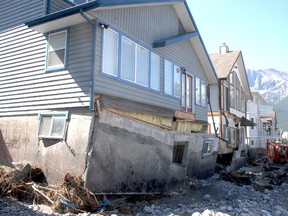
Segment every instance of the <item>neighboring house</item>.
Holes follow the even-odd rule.
[[[246,102],[252,98],[244,64],[242,53],[241,51],[229,51],[228,45],[224,44],[220,48],[220,52],[218,53],[210,54],[211,59],[219,79],[219,85],[210,87],[214,90],[211,93],[211,110],[208,112],[210,125],[210,129],[211,133],[215,133],[220,139],[218,154],[218,161],[225,163],[232,163],[233,168],[236,168],[245,162],[246,157],[245,145],[246,131],[246,127],[254,125],[254,123],[247,119],[246,112]]]
[[[249,155],[253,158],[251,159],[262,157],[264,156],[266,147],[267,139],[277,140],[281,140],[281,130],[277,126],[277,120],[276,113],[274,110],[273,106],[269,105],[262,96],[259,92],[252,92],[252,100],[247,101],[247,118],[251,121],[256,123],[256,126],[250,127],[248,128],[247,135],[246,143],[249,147]]]
[[[0,84],[0,125],[1,133],[0,148],[8,154],[5,163],[26,160],[41,167],[50,183],[60,182],[64,173],[68,171],[76,175],[83,175],[87,185],[92,191],[104,192],[123,191],[121,192],[161,191],[186,179],[187,175],[202,177],[213,175],[216,161],[218,139],[213,135],[207,133],[208,124],[207,109],[207,85],[217,85],[218,79],[185,0],[137,1],[130,0],[75,1],[76,5],[68,1],[57,1],[25,0],[20,3],[13,1],[0,3]],[[8,20],[7,14],[11,15]]]

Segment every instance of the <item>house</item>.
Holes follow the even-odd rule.
[[[208,113],[210,125],[210,132],[216,134],[220,138],[218,153],[218,161],[226,164],[230,164],[232,169],[236,169],[244,163],[246,159],[246,146],[245,148],[246,131],[247,127],[255,125],[254,123],[247,119],[247,108],[246,110],[247,101],[252,98],[244,64],[243,56],[241,51],[230,51],[228,45],[224,44],[219,47],[219,53],[210,54],[211,59],[219,79],[219,85],[214,85],[209,88],[213,89],[211,93],[210,109]]]
[[[252,100],[248,100],[247,105],[247,118],[251,121],[256,123],[256,125],[248,128],[247,132],[247,136],[246,143],[249,148],[249,156],[253,159],[258,159],[265,156],[266,144],[268,139],[281,141],[281,136],[282,132],[277,126],[277,117],[276,112],[273,107],[274,106],[269,105],[263,97],[259,92],[252,92]]]
[[[68,171],[75,175],[82,175],[88,188],[95,192],[129,192],[162,191],[186,180],[187,175],[202,177],[213,175],[217,154],[218,139],[213,135],[207,133],[208,124],[207,107],[207,86],[218,83],[217,77],[202,40],[185,0],[145,0],[141,1],[125,0],[121,1],[109,0],[96,1],[38,0],[32,1],[24,0],[19,5],[12,1],[0,3],[1,26],[0,31],[0,109],[1,149],[6,152],[5,163],[25,160],[41,167],[49,183],[59,183],[64,173]],[[8,20],[7,14],[11,15]]]

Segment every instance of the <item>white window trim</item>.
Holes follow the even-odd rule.
[[[67,131],[67,123],[69,119],[69,115],[70,115],[69,111],[65,111],[67,112],[47,112],[39,113],[38,116],[39,123],[38,130],[38,138],[43,139],[56,139],[61,140],[65,139]],[[50,117],[51,115],[52,119],[55,117],[61,117],[65,118],[64,131],[62,136],[43,135],[41,137],[40,132],[40,131],[42,124],[42,117]],[[52,130],[52,125],[51,123],[50,130],[50,135]]]
[[[67,64],[67,57],[68,39],[68,33],[67,29],[65,30],[59,31],[51,33],[48,33],[47,47],[46,56],[46,71],[51,71],[59,69],[63,69],[66,68]],[[63,33],[64,31],[65,33],[65,47],[61,47],[61,49],[65,48],[64,57],[64,63],[62,64],[51,66],[50,67],[48,66],[49,62],[49,54],[51,50],[49,50],[50,42],[50,40],[51,36]],[[60,50],[59,48],[58,50]],[[55,51],[54,49],[53,51]]]

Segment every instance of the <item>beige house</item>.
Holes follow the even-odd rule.
[[[233,162],[233,166],[238,167],[245,161],[246,152],[245,143],[247,126],[251,126],[255,124],[246,118],[247,113],[246,102],[252,98],[246,72],[243,56],[241,51],[230,51],[227,45],[223,44],[220,48],[220,53],[209,54],[219,79],[219,83],[218,86],[210,86],[210,89],[213,88],[211,92],[209,104],[210,104],[210,109],[208,112],[208,120],[210,124],[210,132],[217,134],[218,138],[220,139],[218,151],[218,161],[221,162],[229,163]]]

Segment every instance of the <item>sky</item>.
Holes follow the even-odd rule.
[[[187,0],[188,5],[195,21],[208,53],[212,53],[219,52],[219,46],[225,42],[228,46],[230,51],[242,50],[242,52],[246,69],[253,69],[253,70],[273,68],[280,71],[288,72],[288,0]]]

